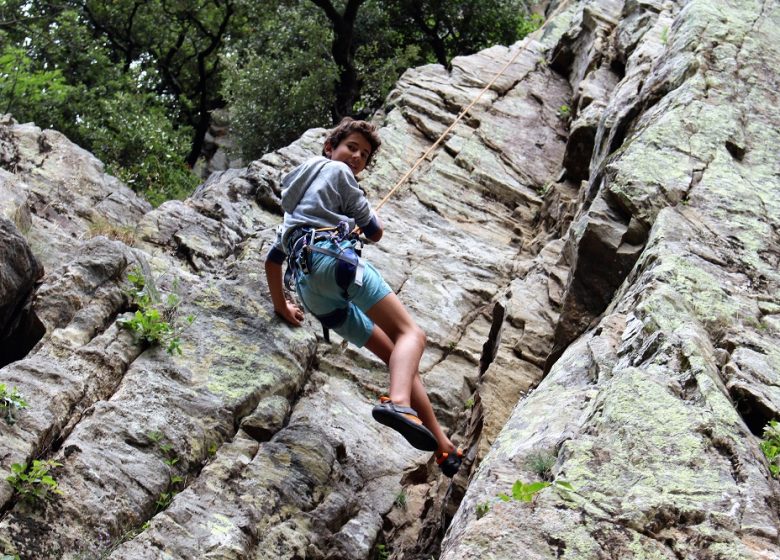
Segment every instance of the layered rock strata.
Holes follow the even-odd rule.
[[[440,476],[431,459],[370,419],[371,403],[388,388],[387,369],[367,352],[321,341],[316,320],[294,330],[273,315],[263,275],[263,259],[280,218],[279,178],[320,149],[324,129],[309,130],[298,142],[239,169],[214,174],[190,198],[153,209],[104,171],[101,163],[57,133],[3,119],[0,128],[3,250],[18,257],[27,282],[3,289],[0,301],[33,313],[41,325],[29,352],[0,369],[0,383],[18,388],[29,404],[13,426],[0,421],[0,471],[36,459],[54,459],[61,494],[44,504],[27,504],[7,481],[0,481],[0,551],[26,558],[300,558],[365,559],[380,554],[395,558],[771,558],[777,556],[777,484],[770,476],[756,437],[777,412],[778,262],[778,119],[774,113],[779,11],[773,3],[629,0],[554,1],[545,27],[512,48],[496,47],[454,61],[451,73],[436,65],[406,71],[380,115],[383,150],[360,184],[378,201],[508,61],[518,56],[427,162],[382,209],[386,238],[365,250],[429,336],[421,373],[442,424],[466,450],[464,466],[452,482]],[[133,312],[127,274],[138,270],[180,300],[179,313],[196,319],[181,335],[181,356],[142,345],[119,323]],[[543,479],[557,481],[528,502],[500,499],[517,482]]]

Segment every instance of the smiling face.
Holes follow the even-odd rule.
[[[356,177],[366,166],[372,151],[371,145],[362,133],[358,132],[353,132],[348,135],[333,149],[327,141],[324,148],[325,155],[332,160],[346,163],[350,168]]]

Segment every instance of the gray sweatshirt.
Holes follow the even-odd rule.
[[[314,228],[333,227],[344,221],[348,222],[351,230],[357,225],[363,229],[371,227],[375,222],[371,208],[363,192],[359,186],[350,168],[344,163],[317,156],[298,166],[283,179],[281,204],[285,214],[272,251],[276,250],[286,253],[286,244],[289,235],[295,228],[303,226]]]

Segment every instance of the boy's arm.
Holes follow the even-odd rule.
[[[285,298],[283,287],[282,265],[271,259],[266,259],[265,264],[266,277],[275,312],[279,315],[286,321],[295,326],[300,326],[304,318],[304,313],[299,307]]]
[[[383,235],[383,225],[380,219],[376,214],[372,214],[371,220],[367,226],[361,227],[362,233],[370,240],[374,242],[380,241]]]

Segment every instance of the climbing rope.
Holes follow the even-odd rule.
[[[453,122],[437,139],[429,148],[404,175],[375,207],[376,213],[402,185],[410,178],[412,174],[419,166],[438,146],[447,135],[476,103],[477,103],[485,92],[490,89],[499,77],[501,77],[508,68],[525,49],[526,47],[519,48],[512,57],[499,71],[493,78],[479,93],[469,105],[461,111]]]

